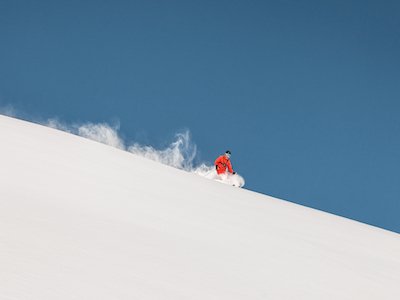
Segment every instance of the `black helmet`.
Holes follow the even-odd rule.
[[[231,151],[228,150],[224,153],[229,156],[231,155]]]

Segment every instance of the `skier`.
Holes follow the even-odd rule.
[[[228,149],[225,153],[217,158],[214,163],[216,168],[217,174],[221,176],[221,175],[226,174],[228,168],[229,173],[233,174],[237,174],[236,173],[235,171],[234,173],[230,160],[231,153]]]

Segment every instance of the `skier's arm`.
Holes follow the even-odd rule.
[[[222,156],[218,157],[215,161],[214,165],[217,166],[221,163],[222,163],[222,158],[220,157]]]

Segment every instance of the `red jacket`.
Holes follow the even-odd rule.
[[[227,168],[230,173],[232,173],[234,172],[230,161],[229,158],[224,155],[220,155],[215,161],[215,164],[218,175],[219,174],[225,173]]]

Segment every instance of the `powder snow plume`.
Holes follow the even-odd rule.
[[[188,130],[175,134],[175,141],[171,142],[165,149],[157,149],[148,145],[142,145],[138,143],[134,143],[131,145],[127,145],[119,135],[118,131],[120,127],[119,124],[113,125],[113,126],[106,123],[97,123],[99,124],[90,123],[67,125],[55,119],[50,119],[45,125],[90,139],[134,154],[149,159],[177,168],[191,172],[195,171],[194,162],[197,152],[197,147],[191,140],[191,136]]]
[[[13,106],[9,105],[4,105],[6,106],[0,106],[0,114],[2,114],[6,116],[12,117],[16,117],[17,115],[17,113]]]
[[[219,177],[216,173],[213,165],[205,163],[197,164],[195,163],[197,152],[197,148],[196,144],[192,142],[190,131],[186,130],[175,134],[175,140],[171,142],[168,146],[162,149],[157,149],[150,145],[142,145],[138,143],[126,144],[119,134],[120,125],[118,122],[113,125],[106,123],[90,123],[92,122],[83,123],[67,124],[55,118],[44,121],[35,121],[37,123],[73,134],[105,144],[160,163],[189,172],[197,174],[203,177],[236,186],[242,187],[246,181],[239,175],[231,175],[225,174]],[[1,113],[9,116],[16,117],[17,113],[10,105],[6,107],[1,107]]]
[[[92,123],[79,124],[67,125],[61,122],[56,119],[50,119],[44,125],[67,132],[108,145],[122,150],[126,150],[123,140],[119,137],[118,132],[119,128],[119,124],[112,126],[106,123],[100,123],[96,124]]]
[[[191,142],[191,137],[190,132],[187,130],[183,132],[176,134],[176,140],[170,144],[167,148],[159,150],[154,148],[151,146],[144,146],[136,143],[128,147],[127,151],[140,156],[165,164],[176,168],[183,169],[189,171],[193,171],[193,163],[197,153],[197,146]]]

